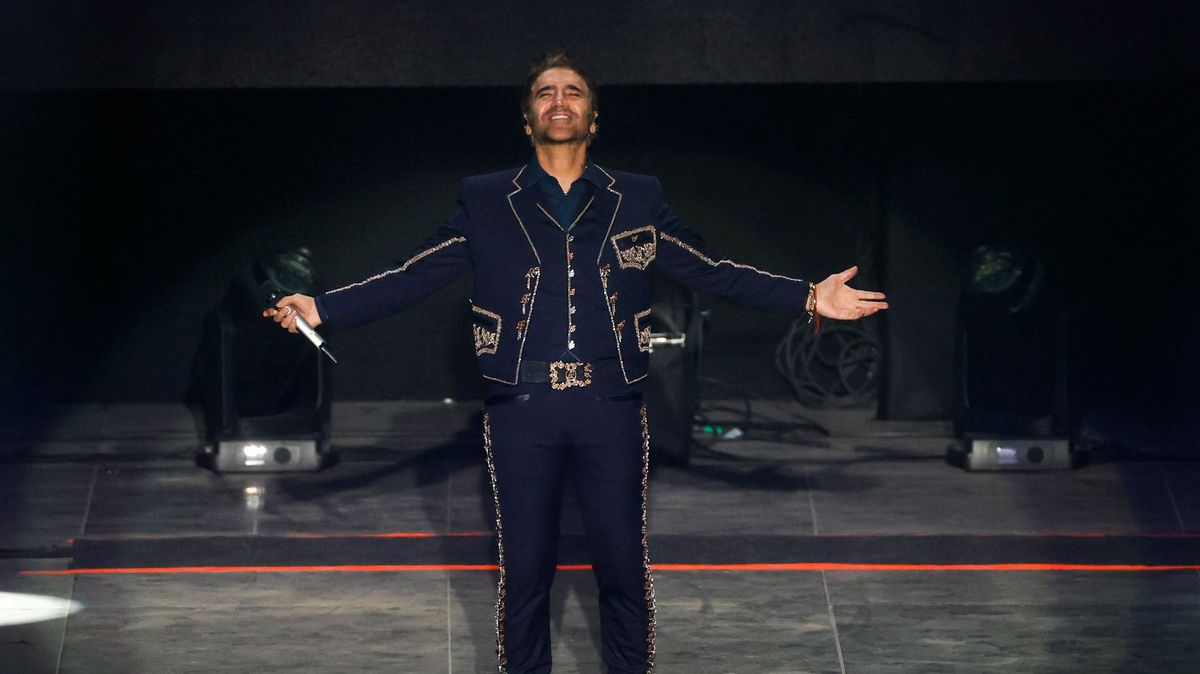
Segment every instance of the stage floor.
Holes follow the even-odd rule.
[[[1104,461],[1071,472],[968,473],[943,461],[950,439],[943,424],[882,424],[854,411],[823,415],[780,404],[759,404],[756,418],[789,421],[803,415],[828,427],[832,434],[792,433],[778,441],[755,437],[715,442],[685,468],[657,465],[650,481],[649,527],[657,606],[659,674],[1079,672],[1194,672],[1200,659],[1200,462],[1151,460]],[[335,439],[343,462],[320,473],[217,475],[192,464],[194,441],[187,417],[169,406],[90,407],[5,438],[0,458],[0,673],[308,672],[494,673],[495,569],[492,500],[478,430],[477,404],[344,404],[335,410]],[[580,538],[583,529],[567,490],[560,564],[552,602],[555,672],[598,674],[600,667],[595,587]],[[17,593],[70,599],[79,604],[32,623]]]

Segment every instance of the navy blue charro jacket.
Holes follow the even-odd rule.
[[[540,219],[551,219],[537,187],[522,168],[464,179],[454,214],[403,263],[362,281],[327,292],[316,299],[324,321],[339,328],[357,326],[401,310],[473,268],[474,286],[472,303],[474,340],[480,371],[486,379],[517,385],[529,326],[537,320],[542,259],[565,253],[560,250],[538,250],[528,228]],[[598,275],[607,305],[609,335],[587,335],[588,340],[611,339],[626,383],[633,383],[648,375],[652,268],[698,291],[739,304],[798,316],[804,314],[811,286],[807,281],[773,274],[727,259],[684,228],[663,200],[660,182],[654,177],[603,169],[593,164],[587,168],[608,187],[594,190],[593,198],[584,207],[584,213],[607,229],[598,250],[574,250],[576,272]]]

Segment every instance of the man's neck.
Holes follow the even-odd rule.
[[[555,178],[564,193],[568,192],[571,186],[583,173],[586,162],[586,143],[535,145],[535,153],[538,163],[546,173]]]

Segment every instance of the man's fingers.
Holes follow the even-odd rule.
[[[279,299],[273,307],[267,307],[263,312],[263,316],[271,318],[282,327],[296,333],[296,324],[300,317],[304,316],[306,321],[315,326],[320,324],[320,318],[315,308],[313,298],[302,294],[293,294]]]
[[[858,271],[857,264],[839,273],[838,275],[841,281],[846,282],[852,279],[857,275]]]
[[[859,318],[872,315],[888,308],[888,304],[881,302],[870,302],[866,303],[860,303],[857,310]]]

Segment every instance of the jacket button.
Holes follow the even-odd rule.
[[[572,279],[575,275],[575,271],[573,268],[569,268],[568,271],[568,277]]]
[[[572,338],[572,340],[569,340],[567,344],[567,348],[570,350],[575,348],[575,342]]]

